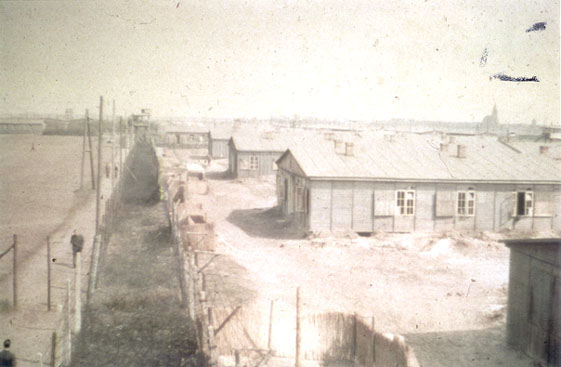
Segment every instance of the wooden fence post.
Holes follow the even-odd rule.
[[[51,352],[50,367],[55,367],[56,363],[56,358],[57,358],[56,354],[57,342],[57,333],[55,332],[52,333],[51,342]]]
[[[357,313],[353,314],[352,325],[352,330],[351,349],[351,361],[356,362],[357,352]]]
[[[268,338],[267,349],[271,352],[272,340],[273,322],[274,300],[271,300],[270,307],[269,327],[268,330]]]
[[[212,307],[208,307],[208,337],[209,359],[210,357],[209,364],[211,366],[216,366],[217,363],[216,346],[214,343],[214,330],[213,321],[214,323],[213,316]]]
[[[376,363],[376,340],[375,321],[375,317],[372,317],[371,321],[372,339],[372,346],[371,344],[372,352],[372,360],[374,367]]]
[[[66,343],[67,347],[65,355],[66,365],[69,365],[71,360],[72,337],[71,334],[71,312],[70,289],[70,282],[67,278],[66,285],[66,302],[65,329]]]
[[[76,256],[75,281],[75,293],[74,322],[74,333],[79,335],[81,328],[81,253],[77,251]]]
[[[195,280],[196,272],[193,251],[191,247],[188,248],[189,266],[189,280],[188,284],[189,288],[188,290],[189,314],[191,320],[195,321],[195,292],[196,294],[195,285]]]
[[[13,236],[13,305],[14,309],[17,308],[17,255],[17,236],[15,233]]]
[[[300,317],[301,307],[300,286],[299,288],[298,286],[296,294],[296,342],[295,363],[295,367],[301,367],[301,321]]]
[[[51,309],[51,253],[50,238],[51,237],[47,236],[47,301],[48,311],[52,310]]]
[[[94,237],[93,245],[91,262],[90,267],[90,271],[88,284],[87,297],[87,303],[89,304],[94,292],[96,280],[97,266],[98,266],[99,250],[100,245],[99,244],[101,237],[99,234]]]

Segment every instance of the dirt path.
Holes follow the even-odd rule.
[[[61,317],[67,279],[73,282],[72,255],[69,239],[73,229],[83,234],[86,239],[82,256],[82,289],[85,289],[95,222],[95,191],[78,192],[81,151],[81,137],[14,135],[10,136],[0,136],[2,185],[0,192],[0,221],[4,239],[14,233],[18,234],[18,310],[11,310],[12,292],[12,257],[9,253],[0,263],[0,339],[10,338],[19,366],[39,366],[39,361],[47,362],[50,356],[51,334],[56,328]],[[52,275],[52,311],[47,311],[47,285],[46,238],[49,234],[51,239]],[[105,198],[110,194],[110,180],[103,180],[102,191]],[[4,241],[2,249],[12,242]],[[29,150],[34,141],[35,151]],[[105,154],[111,153],[106,144]],[[90,176],[86,175],[86,188]]]
[[[150,152],[145,150],[136,157],[132,168],[138,181],[127,178],[125,197],[127,201],[118,216],[117,230],[113,233],[103,258],[97,290],[84,316],[84,325],[74,355],[73,366],[195,366],[196,341],[192,324],[188,317],[185,308],[181,305],[177,261],[170,236],[170,229],[163,202],[153,201],[154,184],[152,168],[138,167]]]

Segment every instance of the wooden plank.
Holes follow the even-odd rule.
[[[364,182],[356,182],[353,191],[352,229],[357,232],[372,232],[372,196],[373,191],[371,185]]]
[[[241,308],[241,306],[237,306],[222,322],[219,326],[214,332],[214,336],[216,336],[225,326],[236,314]]]
[[[341,230],[350,230],[352,227],[352,202],[353,194],[352,183],[348,182],[334,182],[332,191],[333,195],[332,216],[333,220],[332,225],[332,230],[336,231]]]

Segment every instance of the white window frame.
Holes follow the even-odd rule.
[[[521,217],[529,217],[533,216],[534,208],[534,192],[530,190],[523,190],[519,191],[514,191],[514,199],[515,203],[514,208],[514,216]],[[520,194],[524,194],[524,203],[523,214],[519,214],[518,197]]]
[[[248,169],[251,170],[258,170],[259,168],[259,157],[257,156],[249,156],[249,162]]]
[[[474,190],[467,190],[463,191],[457,191],[456,210],[456,214],[459,216],[468,216],[470,217],[475,215],[476,194]]]
[[[395,211],[396,215],[401,216],[415,216],[415,205],[416,197],[415,190],[396,190],[395,201],[395,206],[396,210]],[[408,198],[409,195],[412,195],[412,198]]]

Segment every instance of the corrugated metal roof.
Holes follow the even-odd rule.
[[[292,135],[287,133],[283,134],[276,132],[245,131],[234,133],[232,139],[234,145],[238,151],[247,151],[256,152],[260,151],[265,152],[265,151],[272,152],[283,152],[291,146]]]
[[[209,132],[209,128],[205,126],[189,125],[183,125],[175,124],[173,125],[165,125],[164,129],[166,133],[195,133],[199,134],[203,133],[207,133]]]
[[[352,131],[338,131],[324,130],[318,131],[310,130],[289,128],[291,129],[263,130],[247,130],[239,132],[234,131],[232,138],[236,148],[239,151],[271,151],[284,152],[289,148],[296,147],[302,144],[306,144],[308,140],[320,139],[324,141],[331,139],[345,140],[354,139],[361,136],[360,133]]]
[[[307,139],[305,143],[292,146],[290,151],[308,177],[354,179],[359,178],[375,180],[454,181],[551,182],[561,183],[561,167],[560,162],[541,155],[522,154],[500,142],[494,137],[470,136],[456,137],[454,143],[449,143],[447,151],[440,151],[441,138],[414,134],[396,133],[391,138],[385,133],[371,133],[355,138],[352,157],[336,153],[333,142],[319,138]],[[457,147],[460,143],[465,147],[466,158],[457,157]]]

